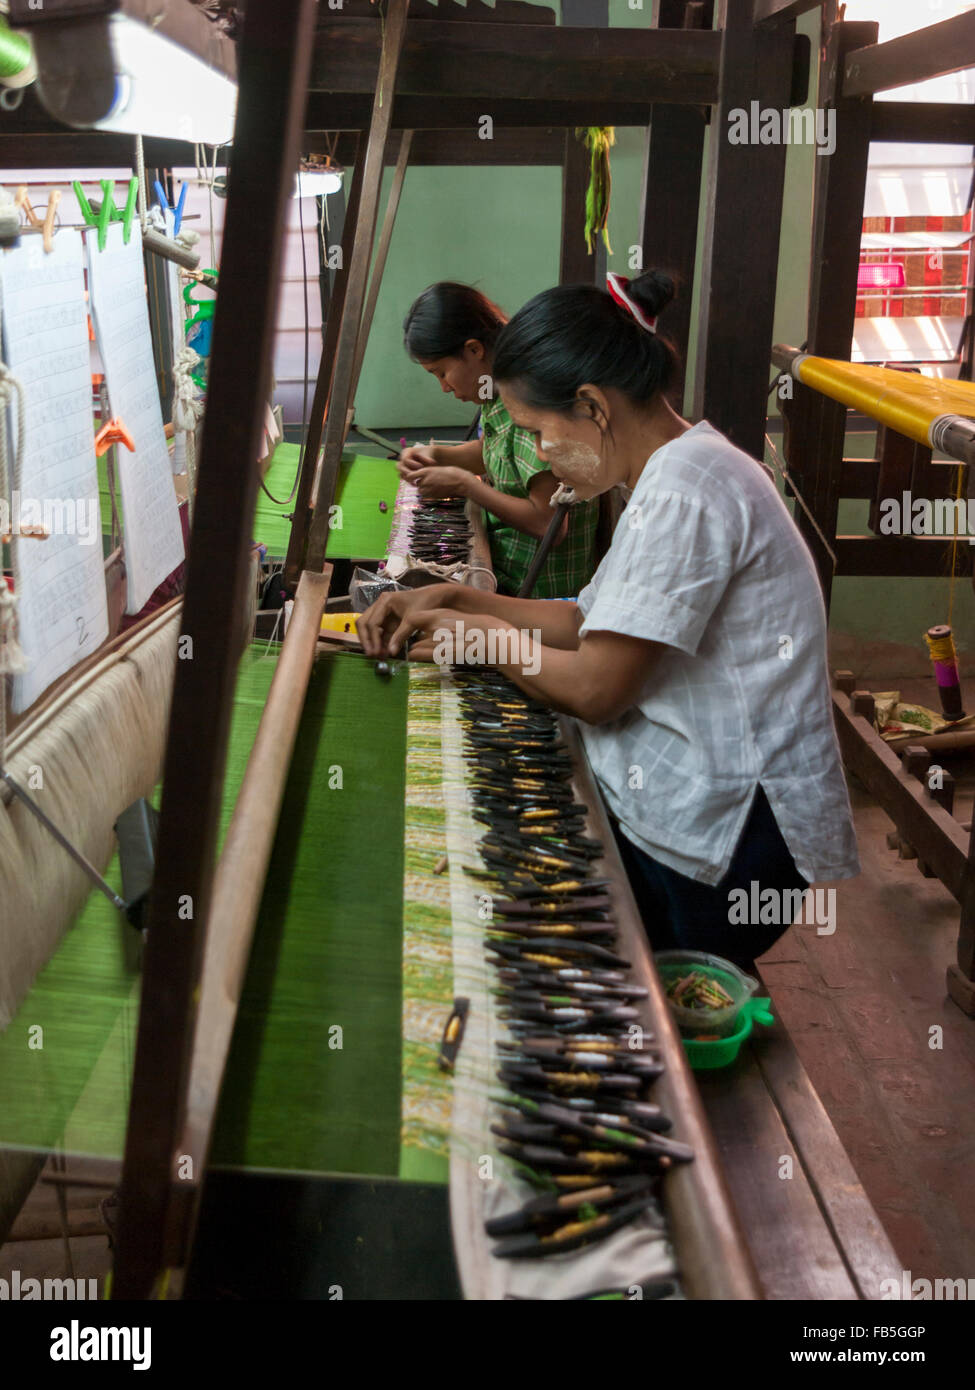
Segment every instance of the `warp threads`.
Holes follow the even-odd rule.
[[[935,625],[924,635],[934,668],[943,713],[947,720],[954,721],[965,717],[956,656],[950,625]]]

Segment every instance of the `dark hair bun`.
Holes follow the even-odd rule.
[[[628,287],[629,295],[649,317],[655,318],[671,303],[675,295],[675,282],[665,271],[651,269],[632,279]]]
[[[674,376],[677,360],[676,350],[663,334],[647,331],[627,308],[621,307],[608,291],[593,285],[563,285],[538,294],[511,319],[498,338],[493,361],[493,376],[497,382],[516,382],[519,396],[536,409],[567,411],[572,408],[578,387],[585,383],[615,388],[637,404],[649,403],[658,393],[667,391]],[[648,318],[655,318],[674,298],[674,281],[665,271],[649,270],[629,282],[627,294]]]

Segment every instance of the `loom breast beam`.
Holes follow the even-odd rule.
[[[188,1198],[183,1198],[187,1223],[182,1244],[188,1256],[219,1096],[284,791],[315,652],[321,618],[330,583],[331,565],[321,575],[305,571],[300,580],[291,618],[216,871],[206,939],[199,1008],[190,1071],[186,1124],[179,1151],[192,1157],[195,1180]]]
[[[645,932],[622,862],[614,851],[615,840],[574,721],[561,718],[562,734],[572,753],[579,800],[589,806],[587,832],[597,838],[608,850],[603,863],[613,902],[612,917],[619,927],[621,952],[630,960],[634,982],[648,990],[647,999],[637,1003],[666,1060],[665,1070],[657,1082],[659,1104],[675,1120],[674,1137],[693,1146],[695,1162],[677,1165],[666,1177],[665,1203],[680,1261],[683,1288],[688,1298],[716,1300],[753,1300],[762,1298],[761,1286],[725,1180],[715,1144],[667,999],[652,960]]]
[[[216,312],[194,524],[183,610],[183,637],[192,641],[192,658],[177,661],[164,779],[155,879],[150,899],[141,1009],[121,1191],[113,1298],[149,1298],[173,1252],[166,1242],[173,1165],[183,1128],[197,997],[209,909],[235,675],[239,657],[239,615],[244,606],[280,273],[286,201],[291,192],[304,110],[317,7],[309,0],[283,6],[275,0],[250,0],[239,51],[239,98],[234,138],[234,175],[229,185],[221,281],[223,291]]]
[[[941,450],[963,463],[975,463],[975,384],[960,381],[931,379],[912,373],[813,356],[784,345],[775,345],[772,355],[773,363],[801,383],[850,408],[856,409],[898,433],[929,447]]]
[[[364,162],[362,193],[335,360],[324,439],[324,454],[309,535],[306,569],[320,571],[324,563],[329,529],[329,509],[334,499],[351,402],[357,345],[379,199],[385,148],[391,121],[398,68],[406,32],[408,0],[391,0],[384,27],[382,51]]]

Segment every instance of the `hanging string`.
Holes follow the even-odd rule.
[[[185,434],[188,505],[191,520],[194,513],[196,477],[196,427],[206,408],[191,375],[202,359],[193,349],[184,345],[178,352],[174,360],[173,369],[174,396],[173,401],[173,428]]]
[[[838,564],[836,555],[810,509],[804,500],[795,482],[777,451],[771,437],[766,433],[765,442],[773,461],[776,472],[783,483],[788,485],[795,497],[797,502],[806,516],[831,560],[834,572]]]
[[[23,388],[4,363],[0,362],[0,466],[0,497],[9,507],[11,535],[17,526],[13,515],[13,501],[19,497],[25,430],[25,404]],[[10,591],[4,576],[0,572],[0,768],[5,767],[7,677],[25,671],[27,663],[19,643],[16,595]],[[6,425],[7,406],[16,401],[17,439],[11,466],[8,460],[8,445]]]
[[[142,136],[137,134],[135,138],[135,157],[136,173],[138,181],[138,210],[142,230],[144,234],[148,225],[148,210],[147,183]]]

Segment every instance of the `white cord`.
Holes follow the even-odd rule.
[[[808,519],[831,560],[834,572],[836,571],[838,563],[836,555],[788,471],[785,464],[781,459],[770,437],[766,432],[765,441],[773,460],[776,471],[783,482],[787,484],[794,494],[799,505]]]

